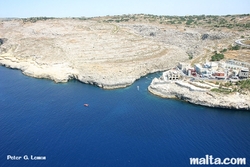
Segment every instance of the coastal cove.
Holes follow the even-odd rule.
[[[50,79],[56,82],[66,82],[73,79],[107,89],[123,88],[133,84],[135,80],[150,73],[167,70],[175,66],[180,62],[200,62],[210,58],[213,53],[222,51],[227,59],[237,59],[241,61],[248,61],[248,57],[249,53],[247,48],[234,46],[243,36],[248,42],[249,26],[247,23],[250,19],[249,15],[215,16],[187,16],[183,17],[163,16],[159,16],[144,14],[135,14],[133,15],[109,16],[86,18],[49,18],[45,17],[0,19],[0,64],[12,68],[21,70],[23,74],[33,77]],[[223,27],[217,27],[218,20],[223,20],[234,27],[223,25]],[[235,49],[237,49],[237,54],[235,54]],[[237,22],[237,26],[233,26]]]
[[[247,94],[233,93],[229,94],[217,93],[210,91],[211,87],[208,86],[215,86],[207,82],[201,82],[197,81],[197,82],[185,80],[167,81],[160,79],[156,78],[155,77],[148,88],[149,92],[160,97],[165,98],[170,98],[182,100],[193,104],[205,106],[215,108],[222,108],[242,110],[250,110],[250,96]]]
[[[230,157],[246,157],[249,166],[250,152],[250,112],[246,111],[210,108],[191,104],[182,101],[171,99],[165,99],[155,96],[148,92],[148,88],[153,78],[159,77],[161,73],[150,74],[137,80],[129,87],[111,90],[106,90],[74,80],[64,83],[57,84],[51,80],[34,78],[23,75],[21,71],[10,69],[0,66],[0,166],[12,167],[19,166],[113,166],[142,166],[146,167],[157,166],[166,166],[170,167],[183,166],[189,166],[189,157],[204,157],[207,153],[221,158]],[[11,161],[6,159],[7,155],[21,156],[28,155],[47,156],[45,161]],[[85,108],[85,103],[90,105]]]

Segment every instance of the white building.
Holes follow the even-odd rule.
[[[238,75],[241,78],[245,78],[249,77],[249,75],[250,63],[237,61],[235,60],[227,60],[225,63],[224,67],[225,69],[233,71],[236,74],[234,75]]]
[[[195,64],[194,67],[196,72],[199,74],[205,73],[206,69],[205,71],[205,67],[204,69],[200,64]]]
[[[216,62],[210,62],[210,68],[215,71],[215,69],[216,71],[218,67],[218,63]]]
[[[163,73],[163,78],[165,81],[174,80],[178,80],[180,77],[180,72],[176,70],[169,70]]]
[[[249,69],[250,67],[250,63],[244,62],[233,60],[227,60],[226,63],[228,65],[232,65],[233,66],[234,64],[234,67],[238,67],[236,66],[240,67],[244,67]]]
[[[188,69],[192,68],[191,67],[191,65],[189,63],[179,62],[177,66],[177,67],[185,73],[187,73]]]
[[[247,68],[242,68],[239,73],[239,75],[238,73],[239,78],[248,78],[249,76],[249,69]]]

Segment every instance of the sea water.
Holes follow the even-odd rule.
[[[100,88],[75,81],[57,84],[49,80],[32,78],[24,75],[18,70],[12,70],[0,66],[0,167],[36,166],[57,167],[75,167],[79,166],[86,167],[181,167],[190,166],[189,157],[205,157],[205,155],[211,155],[222,158],[229,157],[245,157],[249,167],[250,155],[250,112],[203,107],[176,100],[159,98],[149,93],[147,88],[153,78],[160,74],[152,74],[142,78],[129,87],[115,90],[104,90]],[[31,156],[44,156],[47,160],[23,160],[24,155]],[[15,156],[21,156],[22,160],[11,160],[7,158],[8,155]],[[85,102],[90,106],[84,106]]]

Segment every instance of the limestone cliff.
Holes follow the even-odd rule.
[[[56,82],[66,82],[71,79],[76,79],[82,82],[96,85],[100,87],[109,89],[123,87],[130,85],[137,79],[149,73],[165,70],[172,67],[180,61],[188,61],[189,55],[195,56],[201,56],[209,50],[212,52],[217,46],[222,47],[229,45],[240,35],[236,33],[215,31],[204,29],[185,28],[181,27],[176,28],[171,26],[147,23],[127,22],[119,23],[111,22],[113,23],[104,22],[97,18],[85,20],[77,19],[55,19],[28,21],[21,19],[0,20],[0,64],[12,68],[20,69],[26,75],[39,78],[46,78],[54,80]]]
[[[40,78],[46,78],[51,79],[57,82],[66,82],[70,79],[76,79],[86,83],[94,84],[104,88],[115,88],[127,86],[131,84],[137,79],[144,75],[157,71],[166,69],[172,66],[172,62],[187,60],[188,57],[184,51],[179,49],[175,46],[167,45],[145,38],[117,25],[104,23],[99,23],[95,21],[85,21],[70,19],[54,19],[56,20],[39,21],[35,23],[24,23],[20,20],[2,21],[0,25],[0,38],[5,40],[1,40],[0,64],[4,65],[8,67],[22,70],[25,75]]]
[[[235,109],[250,110],[250,95],[248,94],[239,94],[238,92],[229,94],[224,94],[213,92],[212,92],[208,89],[202,89],[198,88],[195,86],[190,84],[186,81],[181,81],[165,82],[155,78],[152,82],[148,88],[148,89],[151,93],[164,98],[175,98],[189,102],[195,104],[211,107],[222,108]]]

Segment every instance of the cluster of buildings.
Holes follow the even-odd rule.
[[[203,64],[195,64],[193,68],[189,63],[179,63],[177,67],[180,70],[186,75],[189,76],[206,78],[217,79],[245,79],[250,77],[250,72],[249,74],[250,67],[250,63],[242,62],[234,60],[226,60],[228,61],[220,62],[207,62]]]

